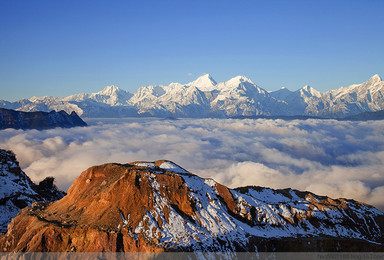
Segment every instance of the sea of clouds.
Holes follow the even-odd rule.
[[[384,121],[355,122],[330,120],[296,120],[290,121],[261,119],[255,120],[225,119],[193,119],[171,120],[149,119],[125,119],[113,120],[87,119],[90,126],[67,129],[60,128],[42,131],[32,130],[27,131],[10,129],[2,130],[0,136],[0,148],[9,149],[15,152],[23,170],[36,182],[48,176],[54,176],[59,187],[66,190],[77,176],[89,167],[109,162],[126,163],[139,160],[152,161],[160,159],[171,160],[193,173],[203,177],[210,177],[223,184],[233,187],[255,185],[276,188],[285,188],[290,187],[336,198],[340,197],[351,198],[371,204],[384,211]]]

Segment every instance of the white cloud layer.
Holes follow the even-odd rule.
[[[340,122],[333,120],[295,120],[291,121],[275,120],[188,119],[171,121],[148,119],[131,119],[109,120],[88,119],[91,126],[85,128],[55,129],[42,131],[32,130],[25,131],[9,129],[0,131],[0,148],[14,150],[23,170],[36,182],[47,176],[54,176],[59,187],[66,190],[75,178],[88,167],[109,162],[127,163],[138,160],[147,160],[170,159],[192,172],[203,177],[211,177],[220,182],[231,187],[254,185],[276,188],[292,188],[310,191],[335,198],[342,197],[351,198],[374,205],[384,211],[384,121],[358,122]]]

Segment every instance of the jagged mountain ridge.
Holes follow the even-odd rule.
[[[68,128],[78,126],[88,126],[73,110],[70,114],[62,110],[58,112],[54,111],[48,112],[39,111],[33,112],[27,112],[17,111],[9,109],[0,108],[0,129],[12,128],[19,129],[46,129],[58,127]]]
[[[307,113],[313,109],[313,107],[318,107],[323,108],[315,115],[320,116],[331,114],[336,117],[343,115],[350,116],[365,112],[376,112],[384,109],[384,83],[378,75],[375,75],[366,82],[360,84],[356,84],[343,88],[344,87],[326,92],[322,95],[320,100],[315,100],[307,107],[308,111]]]
[[[38,185],[34,184],[26,174],[20,169],[19,164],[14,153],[13,152],[0,149],[0,233],[6,232],[8,223],[15,217],[22,208],[29,206],[36,201],[52,201],[60,199],[65,195],[65,193],[56,189],[56,188],[53,184],[53,178],[47,178]]]
[[[43,203],[22,210],[16,218],[9,224],[7,233],[0,238],[0,251],[57,251],[62,252],[71,251],[86,252],[119,251],[127,252],[138,251],[160,252],[165,251],[252,251],[275,250],[289,241],[297,246],[287,250],[340,251],[349,251],[352,245],[358,245],[363,249],[383,250],[384,214],[371,206],[351,200],[343,199],[333,199],[308,192],[301,192],[289,189],[279,190],[257,187],[246,187],[235,189],[230,189],[210,179],[203,179],[191,173],[172,162],[162,160],[153,162],[135,162],[127,164],[119,164],[113,163],[92,167],[85,171],[75,180],[64,198],[51,204]],[[274,241],[274,247],[265,247],[265,241]]]
[[[23,111],[39,111],[64,110],[68,112],[74,111],[82,117],[98,117],[163,116],[184,117],[220,117],[253,116],[261,115],[266,116],[293,116],[300,115],[338,118],[355,115],[365,112],[372,112],[384,110],[384,84],[379,75],[375,75],[366,82],[321,93],[308,85],[296,91],[291,91],[284,89],[272,92],[268,92],[255,84],[249,79],[243,76],[237,76],[225,82],[217,83],[208,73],[187,84],[173,83],[167,86],[156,85],[141,87],[133,94],[114,86],[108,86],[99,92],[90,94],[83,93],[62,98],[58,97],[34,97],[14,102],[0,101],[1,107]]]

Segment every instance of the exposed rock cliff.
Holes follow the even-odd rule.
[[[383,213],[371,206],[351,200],[343,199],[333,199],[291,189],[279,190],[257,187],[249,187],[230,189],[210,179],[204,179],[190,173],[170,161],[157,161],[155,162],[136,162],[128,164],[108,164],[92,167],[85,171],[75,180],[64,198],[52,203],[37,203],[21,211],[8,227],[8,232],[0,238],[0,251],[78,251],[119,251],[123,252],[136,251],[256,251],[347,251],[356,249],[373,251],[382,250],[384,219]]]
[[[22,208],[29,206],[35,201],[52,201],[60,199],[66,194],[64,192],[57,190],[53,183],[53,178],[47,178],[38,185],[34,184],[26,174],[21,170],[14,154],[10,151],[0,149],[0,233],[6,232],[7,226],[11,219],[15,217]]]

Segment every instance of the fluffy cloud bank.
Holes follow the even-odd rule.
[[[0,140],[0,148],[14,150],[23,170],[36,182],[47,176],[54,176],[60,188],[67,189],[75,178],[84,170],[91,166],[111,162],[125,163],[138,160],[147,160],[170,159],[190,171],[203,177],[211,177],[220,182],[231,187],[254,185],[276,188],[292,188],[311,191],[321,195],[351,198],[375,205],[384,211],[384,122],[340,122],[332,120],[311,120],[299,121],[268,120],[202,119],[165,120],[145,119],[102,120],[93,119],[88,121],[92,125],[86,128],[56,129],[42,131],[30,130],[26,131],[9,129],[1,131]]]

